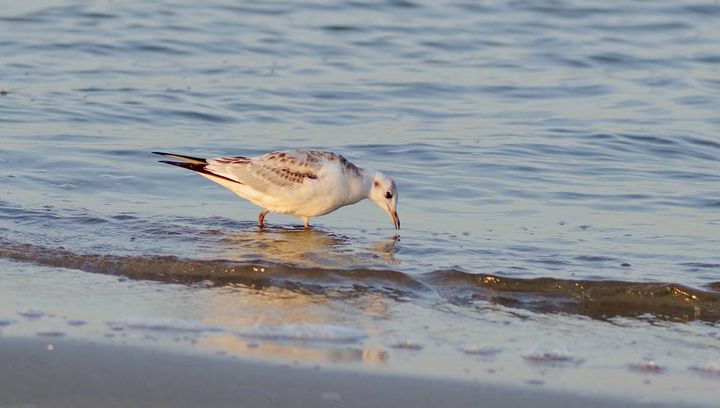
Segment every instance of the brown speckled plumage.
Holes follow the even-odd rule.
[[[242,164],[250,162],[251,160],[245,157],[240,156],[237,156],[233,157],[222,157],[214,159],[212,160],[218,163],[227,164]]]
[[[318,173],[325,162],[338,162],[343,173],[359,176],[361,170],[342,156],[331,152],[317,151],[273,151],[262,156],[254,158],[239,156],[208,159],[206,170],[251,186],[259,191],[266,191],[270,188],[277,187],[293,188],[301,183],[318,179]]]

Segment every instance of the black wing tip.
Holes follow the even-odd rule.
[[[207,165],[206,163],[193,163],[183,162],[169,161],[161,160],[160,163],[172,165],[191,170],[196,172],[205,174],[222,179],[235,183],[240,184],[244,184],[237,180],[232,179],[222,175],[214,173],[205,169]]]
[[[191,156],[177,154],[164,152],[154,151],[150,152],[157,155],[159,155],[169,157],[183,158],[186,159],[197,162],[206,163],[208,161],[204,158],[195,157]]]

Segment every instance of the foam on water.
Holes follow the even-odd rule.
[[[536,346],[530,351],[524,354],[523,358],[528,361],[536,363],[582,363],[583,359],[573,355],[567,347],[555,344],[541,344]]]

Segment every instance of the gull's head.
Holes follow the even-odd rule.
[[[375,171],[371,188],[368,197],[374,202],[388,213],[396,229],[400,229],[400,221],[396,210],[398,199],[398,193],[396,183],[389,177],[380,172]]]

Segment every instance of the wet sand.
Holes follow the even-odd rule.
[[[156,407],[223,406],[264,407],[438,407],[553,407],[572,406],[595,407],[658,407],[663,405],[638,403],[551,392],[531,387],[507,387],[474,382],[451,381],[417,377],[383,375],[339,370],[273,365],[225,357],[213,357],[173,353],[138,347],[106,345],[63,339],[42,339],[7,337],[0,340],[0,407]]]

